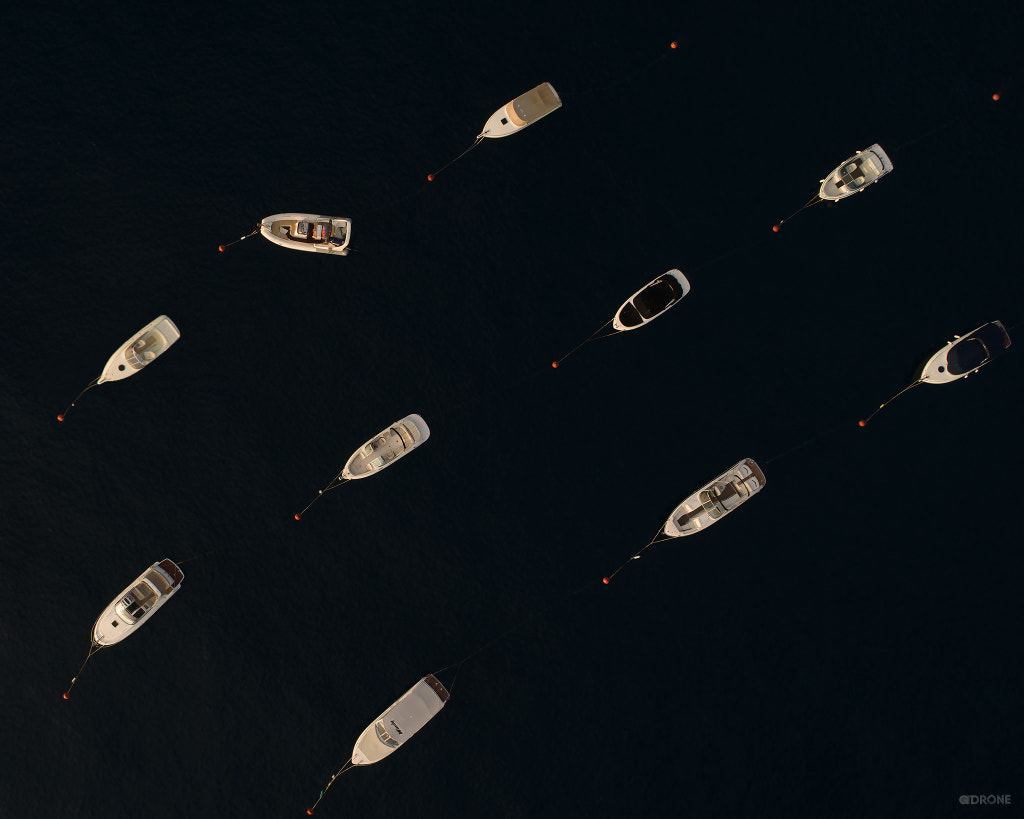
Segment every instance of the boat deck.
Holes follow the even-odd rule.
[[[413,440],[403,425],[392,427],[366,444],[351,460],[347,468],[354,476],[360,476],[387,465],[402,455],[412,446]]]

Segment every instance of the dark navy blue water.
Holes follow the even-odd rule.
[[[337,780],[318,816],[933,816],[961,814],[960,794],[1024,794],[1021,787],[1020,538],[1017,516],[1023,392],[1018,348],[965,382],[913,390],[861,431],[855,421],[912,380],[924,359],[953,335],[997,318],[1011,327],[1023,314],[1015,182],[1022,123],[1017,4],[953,19],[936,6],[873,13],[740,8],[309,7],[216,6],[204,11],[87,8],[46,17],[4,11],[3,224],[0,576],[1,816],[303,816],[366,724],[424,674],[438,670],[454,696],[439,717],[392,759]],[[599,582],[645,543],[680,499],[743,457],[755,457],[768,475],[765,493],[700,538],[651,547],[606,587]],[[60,697],[85,654],[94,617],[143,568],[163,557],[186,561],[183,591],[136,637],[91,659],[67,703]],[[413,411],[430,423],[431,441],[383,476],[331,492],[298,524],[292,518],[373,432]],[[296,210],[353,217],[353,253],[344,260],[287,252],[255,237],[218,254],[217,246],[251,231],[265,214]],[[688,274],[693,293],[649,328],[585,346],[556,372],[548,366],[608,318],[631,292],[673,266]],[[54,419],[127,337],[164,312],[182,329],[182,340],[143,375],[89,392],[63,425]],[[857,198],[804,212],[775,236],[769,227],[801,205],[838,161],[878,140],[894,159],[895,173]],[[424,178],[470,144],[493,109],[544,80],[557,87],[565,107],[523,134],[484,143],[429,184]]]

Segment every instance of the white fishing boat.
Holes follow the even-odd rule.
[[[749,458],[741,461],[690,496],[676,507],[665,524],[664,532],[669,538],[691,535],[705,529],[732,511],[762,489],[765,484],[764,474],[755,462]]]
[[[965,377],[975,372],[1007,349],[1011,343],[1008,333],[1001,322],[997,320],[983,325],[962,336],[956,336],[930,358],[924,367],[920,382],[932,384],[947,383]]]
[[[282,213],[269,216],[263,219],[260,226],[260,233],[270,241],[283,247],[305,251],[346,256],[349,251],[352,223],[351,219],[300,213]]]
[[[119,594],[106,608],[94,624],[92,636],[93,643],[98,646],[110,646],[125,639],[151,618],[152,614],[167,602],[179,589],[184,576],[179,567],[170,559],[164,559],[152,565]]]
[[[375,474],[394,463],[427,440],[429,436],[429,429],[422,417],[416,414],[411,414],[396,422],[379,433],[354,452],[345,465],[338,479],[351,480],[363,478]]]
[[[845,160],[827,177],[821,181],[819,198],[823,200],[840,200],[861,191],[893,170],[893,164],[883,149],[876,143]]]
[[[376,763],[392,753],[404,744],[444,707],[451,695],[433,675],[426,675],[387,709],[362,732],[354,746],[351,762],[355,765],[367,765]]]
[[[123,379],[135,374],[150,364],[180,338],[180,333],[177,327],[166,315],[161,315],[128,340],[108,360],[96,384]]]
[[[517,97],[500,108],[488,119],[478,139],[485,137],[490,138],[504,137],[521,130],[560,108],[562,103],[558,94],[550,83],[545,82]]]
[[[660,276],[632,295],[618,310],[613,320],[613,329],[620,331],[626,331],[636,329],[652,321],[666,311],[689,293],[690,285],[685,276],[677,269],[673,269]]]

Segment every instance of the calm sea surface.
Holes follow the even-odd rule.
[[[371,719],[425,674],[436,671],[453,695],[443,712],[394,757],[336,780],[317,816],[961,816],[960,795],[1007,794],[1021,804],[1022,579],[1019,507],[1024,324],[1016,180],[1023,121],[1019,3],[952,17],[936,5],[796,15],[777,8],[438,6],[213,6],[205,11],[132,9],[3,15],[3,298],[0,302],[0,701],[0,817],[302,817]],[[700,537],[653,547],[606,586],[599,582],[642,546],[684,496],[746,456],[765,467],[767,489],[748,506]],[[136,637],[91,659],[66,703],[60,698],[86,653],[95,616],[142,569],[164,557],[186,562],[183,591]],[[917,367],[950,338],[996,318],[1016,328],[1011,353],[965,382],[913,390],[861,431],[855,422],[914,379]],[[371,434],[412,411],[430,423],[430,442],[384,475],[330,492],[297,524],[293,518]],[[352,217],[354,251],[343,259],[288,252],[255,237],[217,253],[269,214],[286,210]],[[586,345],[555,371],[550,367],[647,281],[676,266],[690,278],[693,293],[649,328]],[[164,312],[181,328],[182,340],[144,375],[88,392],[63,425],[54,419],[127,337]],[[843,158],[877,141],[894,157],[895,173],[859,197],[806,211],[772,234]],[[544,80],[557,87],[565,107],[521,135],[485,142],[428,184],[425,177],[469,146],[495,108]]]

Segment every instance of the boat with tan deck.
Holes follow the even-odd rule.
[[[545,82],[517,97],[498,109],[487,121],[482,132],[478,137],[478,141],[483,138],[501,138],[519,131],[533,124],[561,107],[562,103],[558,94],[550,83]]]
[[[106,608],[94,624],[92,636],[93,643],[98,646],[108,646],[124,640],[150,619],[152,614],[167,602],[180,588],[184,575],[176,563],[169,559],[164,559],[153,564],[120,593]]]
[[[827,177],[821,181],[819,199],[834,201],[848,197],[863,190],[893,170],[893,164],[884,150],[876,143],[845,160]]]
[[[765,485],[765,475],[753,460],[748,458],[739,462],[694,493],[676,507],[663,527],[668,538],[692,535],[707,528],[759,492]]]
[[[280,246],[292,249],[345,256],[349,252],[352,224],[352,219],[301,213],[280,213],[263,218],[259,229],[262,235],[270,241]]]
[[[422,417],[417,414],[411,414],[396,422],[379,433],[354,452],[345,465],[338,478],[349,480],[364,478],[381,471],[426,441],[429,436],[429,429]]]
[[[108,359],[96,384],[124,379],[137,373],[150,364],[180,338],[180,332],[174,323],[166,315],[162,315],[146,326],[127,341]]]

